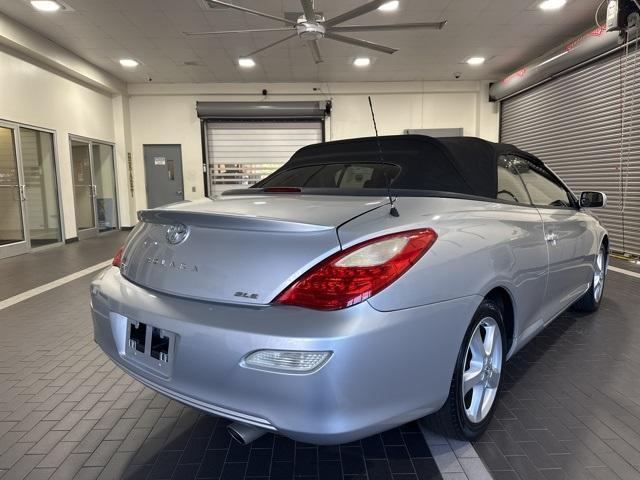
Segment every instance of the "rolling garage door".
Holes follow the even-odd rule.
[[[640,56],[633,47],[630,52],[618,52],[549,81],[502,102],[501,109],[501,141],[513,144],[540,157],[577,193],[583,190],[600,190],[607,194],[609,201],[607,209],[594,211],[609,230],[613,250],[640,255]]]
[[[206,123],[208,168],[210,187],[209,191],[211,196],[236,188],[246,188],[261,180],[281,166],[300,148],[307,145],[322,142],[323,138],[323,125],[322,121],[232,122],[217,122],[211,121]]]

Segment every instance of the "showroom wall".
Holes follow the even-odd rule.
[[[488,102],[488,82],[460,81],[455,82],[400,82],[378,83],[299,84],[132,84],[128,86],[132,153],[134,161],[135,191],[135,204],[137,209],[146,207],[146,195],[144,187],[143,144],[181,144],[182,152],[186,200],[203,197],[202,151],[200,125],[195,108],[197,101],[269,101],[332,100],[333,110],[326,124],[326,140],[374,135],[367,97],[372,95],[380,134],[402,134],[405,129],[463,127],[465,135],[477,136],[494,141],[498,139],[499,111],[497,104]],[[266,98],[260,93],[264,87],[269,91]]]
[[[115,142],[112,95],[90,88],[70,79],[0,50],[0,69],[2,76],[0,87],[0,119],[55,131],[62,197],[62,206],[65,237],[70,238],[76,236],[70,150],[68,135],[70,134],[97,139],[108,142]]]

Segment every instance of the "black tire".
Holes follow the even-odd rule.
[[[603,261],[605,266],[603,275],[601,278],[601,291],[599,297],[595,293],[594,285],[595,279],[595,275],[592,279],[587,292],[578,300],[572,305],[571,309],[575,311],[589,313],[597,311],[601,304],[604,297],[604,290],[606,278],[606,267],[608,260],[608,253],[604,244],[600,246],[599,253],[603,255]],[[596,264],[593,269],[599,268],[597,267],[598,255],[595,260]]]
[[[506,349],[507,345],[502,311],[496,303],[485,298],[476,311],[469,326],[461,345],[450,387],[449,395],[443,407],[437,412],[425,418],[426,425],[434,431],[447,437],[472,441],[479,437],[486,429],[494,413],[499,396],[499,392],[505,365]],[[502,344],[502,366],[498,380],[498,392],[488,413],[483,420],[477,423],[471,422],[465,413],[462,392],[462,377],[466,366],[467,350],[472,336],[480,322],[487,317],[494,319],[499,327]]]

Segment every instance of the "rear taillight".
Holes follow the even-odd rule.
[[[330,257],[311,269],[286,289],[276,298],[275,303],[298,306],[322,310],[333,310],[342,309],[360,303],[384,289],[401,276],[424,255],[437,239],[437,234],[431,229],[421,229],[397,233],[376,238],[351,247]]]
[[[112,266],[120,267],[121,266],[122,258],[124,250],[124,246],[120,246],[116,252],[113,259],[112,264]]]

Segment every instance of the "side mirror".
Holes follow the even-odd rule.
[[[594,191],[583,191],[580,196],[580,207],[585,208],[602,208],[606,207],[607,203],[607,197],[605,193]]]

